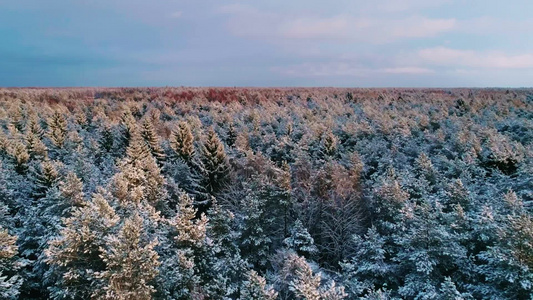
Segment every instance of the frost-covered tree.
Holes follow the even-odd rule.
[[[217,135],[215,131],[211,128],[208,131],[201,148],[201,166],[204,177],[204,186],[210,194],[215,195],[218,193],[229,183],[231,170],[224,147]]]
[[[375,227],[371,227],[364,236],[354,235],[354,244],[356,248],[354,256],[347,262],[342,264],[343,271],[344,283],[350,295],[353,297],[363,294],[369,294],[373,291],[378,290],[385,286],[396,286],[395,275],[397,271],[397,264],[392,260],[391,253],[387,253],[386,249],[387,238],[380,235]]]
[[[444,282],[445,276],[453,274],[455,278],[460,278],[461,274],[467,273],[470,268],[466,250],[454,232],[448,229],[443,219],[442,208],[438,202],[432,205],[427,203],[414,206],[411,211],[405,211],[405,221],[406,230],[399,230],[394,234],[395,242],[399,248],[394,260],[399,263],[399,271],[405,274],[405,279],[398,292],[405,297],[433,299],[439,299],[438,293],[440,285]]]
[[[114,175],[112,184],[114,197],[115,195],[123,205],[132,204],[136,205],[143,201],[155,206],[160,204],[166,198],[166,194],[163,188],[165,181],[155,160],[151,155],[143,139],[138,133],[134,132],[126,152],[126,157],[118,163],[119,172]]]
[[[170,145],[175,154],[176,157],[182,159],[189,164],[195,155],[194,142],[194,137],[191,131],[190,127],[186,121],[182,121],[172,133],[170,141]]]
[[[155,129],[153,124],[149,118],[146,118],[142,124],[141,130],[141,134],[149,150],[152,155],[157,161],[161,163],[165,158],[165,154],[163,149],[160,144],[159,137]]]
[[[266,199],[262,197],[257,193],[253,191],[253,187],[249,187],[249,189],[244,197],[241,201],[241,205],[243,210],[242,221],[241,250],[244,258],[254,266],[260,268],[265,267],[268,261],[268,256],[270,255],[272,240],[268,233],[267,228],[269,228],[273,218],[268,217],[266,209]]]
[[[296,220],[294,224],[290,230],[290,236],[283,241],[283,243],[286,247],[295,251],[299,255],[307,258],[311,258],[318,253],[318,249],[314,244],[314,240],[309,233],[300,220]]]
[[[101,193],[93,194],[92,200],[87,202],[82,206],[74,209],[70,218],[64,219],[64,227],[61,231],[59,237],[50,241],[50,245],[46,251],[47,261],[51,266],[48,276],[55,280],[50,289],[50,296],[54,299],[77,299],[90,298],[103,288],[103,283],[97,274],[106,270],[106,263],[101,256],[107,243],[106,237],[118,223],[120,219],[113,208]]]
[[[344,299],[347,295],[344,290],[344,287],[336,285],[334,281],[322,285],[322,277],[321,273],[314,273],[305,259],[296,255],[291,255],[286,263],[286,268],[288,268],[294,272],[294,276],[290,282],[290,287],[297,299],[308,300],[322,300],[320,299],[337,300]]]
[[[33,181],[34,185],[32,195],[36,199],[38,199],[46,196],[47,191],[54,186],[58,182],[60,175],[58,169],[58,165],[55,161],[45,160],[36,167],[31,171],[31,177]]]
[[[20,268],[16,259],[17,249],[16,243],[17,237],[9,234],[6,229],[5,229],[0,226],[0,297],[3,299],[18,299],[22,282],[22,278],[17,273],[18,269]]]
[[[47,135],[50,140],[55,147],[61,149],[64,145],[67,138],[67,120],[61,112],[57,111],[48,119],[48,131]]]
[[[106,237],[106,245],[100,248],[101,253],[100,258],[105,264],[105,270],[97,272],[95,276],[103,281],[104,285],[102,291],[98,291],[94,291],[93,295],[107,299],[152,299],[152,295],[155,291],[155,287],[151,284],[159,272],[158,268],[160,264],[158,255],[154,248],[159,244],[157,240],[147,240],[144,231],[142,218],[137,214],[135,214],[126,220],[117,234]],[[103,295],[98,295],[99,292]]]
[[[8,149],[8,151],[12,157],[15,163],[15,169],[19,174],[23,174],[27,171],[28,167],[28,162],[30,159],[30,155],[27,150],[23,143],[19,142],[14,142]]]
[[[277,293],[271,288],[267,287],[266,280],[253,270],[251,270],[247,275],[247,280],[243,284],[241,288],[241,295],[239,299],[246,300],[254,299],[259,300],[273,300],[277,298]]]

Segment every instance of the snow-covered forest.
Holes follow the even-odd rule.
[[[278,89],[206,88],[137,88],[136,89],[0,89],[0,299],[515,299],[533,299],[533,89],[377,89],[295,88]]]

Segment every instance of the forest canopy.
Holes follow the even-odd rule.
[[[530,299],[533,292],[533,89],[358,89],[322,88],[178,88],[0,89],[0,299],[502,299]]]

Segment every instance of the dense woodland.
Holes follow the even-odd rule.
[[[0,299],[309,299],[533,299],[533,90],[529,89],[328,89],[150,88],[80,89],[0,89]]]

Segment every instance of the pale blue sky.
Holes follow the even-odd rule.
[[[147,1],[135,0],[0,0],[0,86],[283,86],[418,87],[491,86],[508,87],[533,86],[533,0],[502,1],[486,0],[376,0],[372,1],[256,0],[252,1],[188,0]]]

